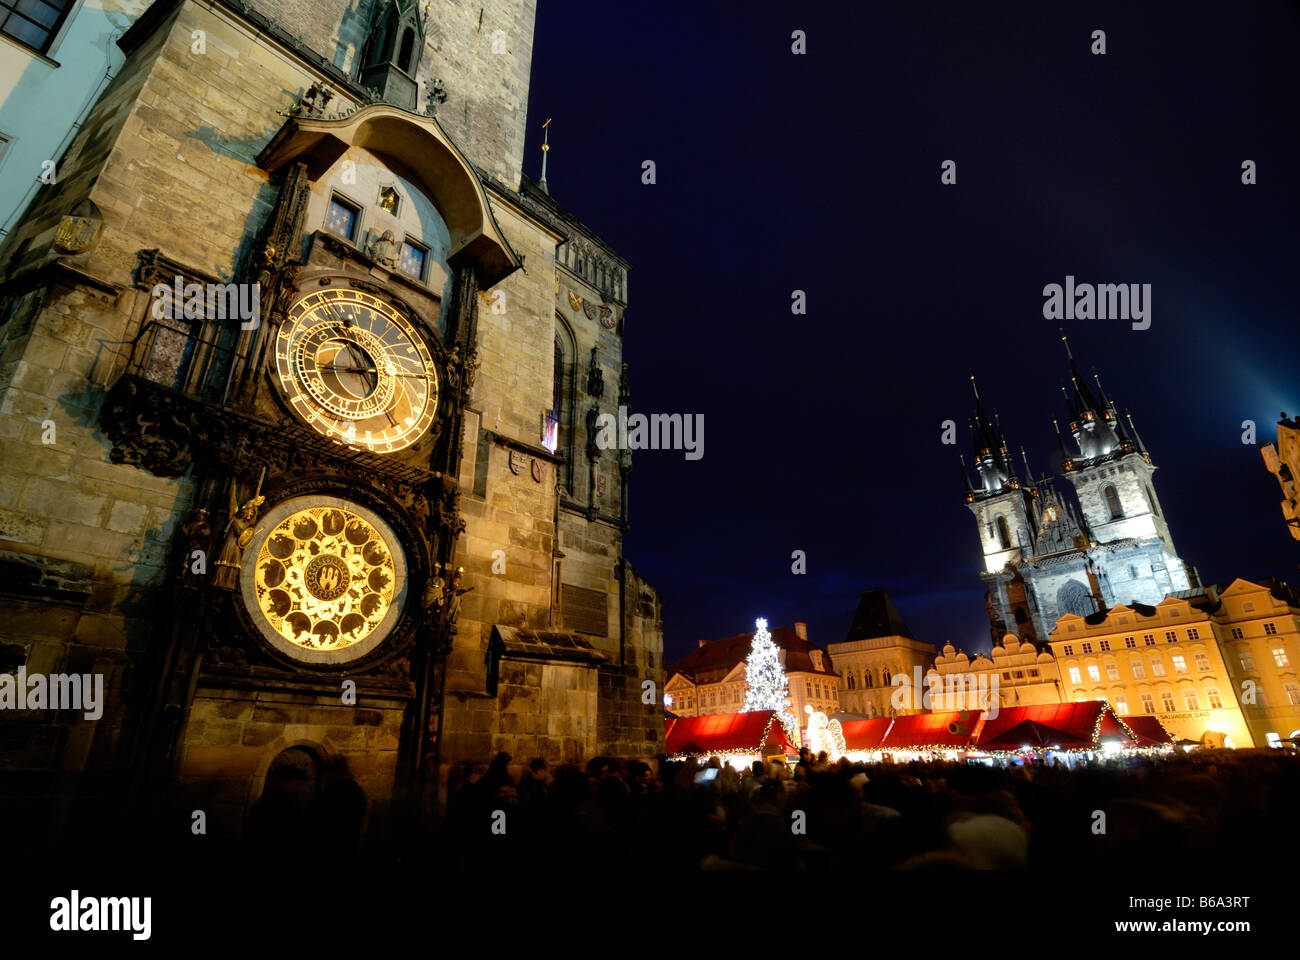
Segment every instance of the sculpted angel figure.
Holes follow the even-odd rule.
[[[239,507],[235,486],[232,482],[230,493],[230,518],[225,529],[225,538],[216,565],[213,582],[215,586],[232,590],[238,586],[239,573],[243,552],[253,538],[255,525],[259,509],[266,499],[259,494]]]

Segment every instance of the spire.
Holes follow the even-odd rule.
[[[967,502],[972,501],[974,492],[964,460],[964,455],[959,453],[959,460],[961,464],[961,469],[965,487],[965,492],[967,496]]]
[[[1058,447],[1062,460],[1062,467],[1063,471],[1068,472],[1072,469],[1072,459],[1067,451],[1063,438],[1059,429],[1058,421],[1053,419],[1053,424],[1056,434],[1058,442]]]
[[[1070,349],[1064,328],[1059,328],[1069,363],[1070,378],[1073,389],[1073,398],[1066,397],[1071,404],[1072,422],[1078,422],[1085,418],[1089,411],[1095,417],[1104,415],[1104,410],[1091,393]]]
[[[1144,458],[1150,461],[1149,455],[1142,440],[1135,427],[1130,412],[1126,409],[1125,415],[1128,425],[1128,430],[1135,445],[1135,448],[1138,453],[1142,454]]]
[[[1024,446],[1021,443],[1020,450],[1022,460],[1026,473],[1026,483],[1030,485],[1033,481],[1033,474],[1029,464]]]
[[[543,192],[549,194],[547,182],[547,161],[549,150],[549,125],[552,118],[548,118],[543,125],[544,133],[544,141],[541,147],[543,154],[541,176],[538,185]]]

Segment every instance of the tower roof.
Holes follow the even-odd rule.
[[[857,610],[844,642],[849,642],[880,637],[901,636],[910,639],[916,639],[883,589],[874,589],[863,592]]]

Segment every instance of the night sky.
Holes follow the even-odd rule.
[[[964,502],[957,452],[970,456],[971,372],[1015,451],[1023,442],[1036,472],[1052,469],[1066,360],[1054,322],[1042,318],[1045,283],[1152,283],[1152,327],[1138,332],[1125,320],[1067,322],[1072,350],[1085,373],[1095,366],[1121,413],[1128,408],[1159,470],[1154,479],[1179,552],[1210,583],[1271,575],[1297,582],[1300,545],[1285,532],[1277,484],[1254,447],[1241,444],[1242,420],[1255,419],[1262,443],[1274,440],[1278,412],[1298,413],[1295,225],[1300,222],[1300,11],[1287,3],[1163,5],[949,4],[581,3],[541,1],[536,23],[525,173],[539,176],[541,123],[551,116],[550,193],[632,263],[624,359],[631,363],[632,411],[704,414],[705,457],[691,463],[678,451],[644,451],[634,455],[627,557],[665,598],[665,649],[671,662],[703,640],[740,634],[763,615],[775,626],[804,620],[818,645],[843,640],[862,589],[885,587],[918,639],[988,649],[976,523]],[[959,423],[957,447],[939,443],[944,419]],[[792,290],[807,291],[808,315],[791,316]],[[940,185],[940,163],[957,161],[957,185]],[[1241,185],[1241,162],[1256,161],[1259,184]],[[1092,30],[1106,30],[1107,55],[1090,54]],[[807,55],[791,54],[792,30],[807,32]],[[807,551],[807,575],[791,574],[793,550]],[[657,184],[640,182],[645,159],[656,161]]]

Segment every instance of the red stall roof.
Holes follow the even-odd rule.
[[[900,716],[895,718],[880,744],[881,749],[898,749],[934,747],[951,749],[969,746],[978,734],[983,718],[982,710],[968,711],[951,711]]]
[[[980,746],[990,749],[1013,749],[1033,740],[1021,739],[1009,746],[1004,745],[1033,729],[1021,726],[1030,721],[1038,727],[1049,728],[1059,734],[1059,745],[1065,749],[1088,748],[1095,747],[1101,739],[1119,737],[1134,745],[1138,739],[1114,715],[1106,701],[1079,701],[1081,702],[1031,705],[999,709],[996,716],[987,717],[977,741]]]
[[[1137,736],[1138,746],[1142,747],[1167,745],[1176,743],[1176,739],[1163,725],[1155,715],[1138,715],[1120,718]]]
[[[844,737],[846,750],[851,751],[878,749],[892,722],[891,718],[875,718],[841,722],[841,729]]]
[[[695,755],[702,756],[730,753],[757,753],[765,742],[782,752],[792,753],[796,750],[788,740],[783,726],[775,717],[774,711],[755,711],[731,714],[717,714],[678,719],[666,733],[666,751],[669,756]]]

